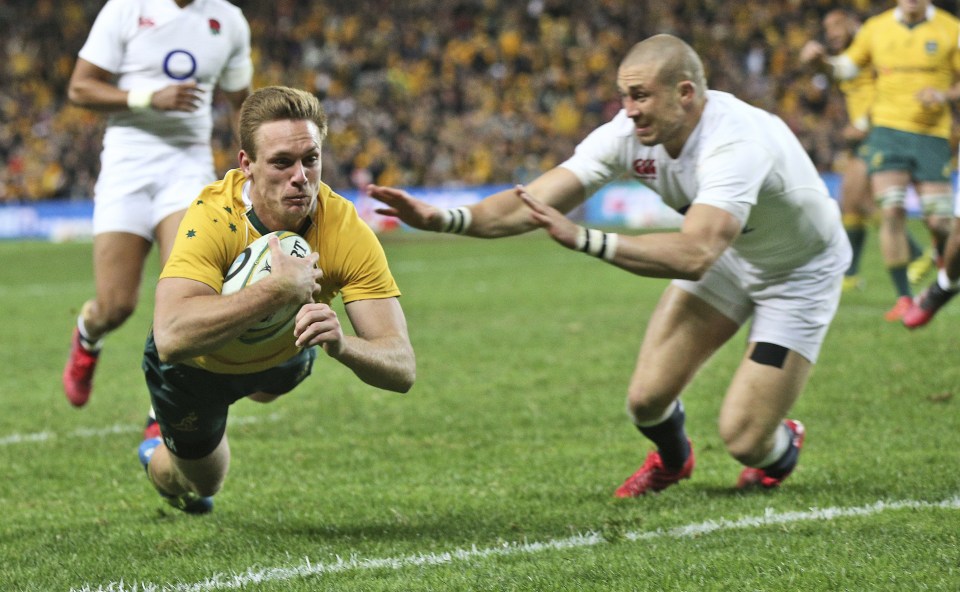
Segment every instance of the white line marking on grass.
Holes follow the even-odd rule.
[[[244,589],[259,583],[285,581],[310,576],[379,569],[399,570],[407,567],[430,566],[490,557],[538,553],[543,551],[575,549],[601,545],[607,542],[599,532],[589,532],[581,535],[538,542],[506,543],[497,547],[460,549],[445,552],[367,559],[356,557],[345,559],[339,557],[333,562],[311,562],[308,557],[298,566],[260,569],[231,574],[216,574],[205,580],[195,583],[161,584],[142,582],[128,584],[122,581],[98,585],[88,584],[78,588],[72,588],[70,592],[205,592],[217,590]],[[930,502],[913,500],[881,501],[869,505],[856,507],[837,507],[780,513],[768,508],[763,515],[732,520],[724,519],[713,520],[672,528],[641,532],[629,532],[624,535],[630,542],[662,538],[673,539],[693,537],[725,530],[742,529],[811,521],[826,521],[844,517],[863,517],[891,510],[910,509],[960,509],[960,495],[938,502]]]
[[[144,425],[116,424],[109,427],[96,429],[86,428],[79,428],[70,432],[59,434],[48,431],[24,434],[13,434],[0,438],[0,446],[6,446],[16,444],[46,442],[60,438],[88,438],[140,432],[144,429]],[[263,417],[253,416],[230,418],[229,423],[232,426],[278,421],[281,417],[277,412]]]

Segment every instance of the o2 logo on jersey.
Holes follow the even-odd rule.
[[[197,63],[196,59],[188,50],[177,49],[168,53],[163,62],[163,70],[166,75],[175,80],[182,81],[190,78],[194,76],[197,70]]]

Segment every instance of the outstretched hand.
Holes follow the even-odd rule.
[[[404,190],[371,184],[366,187],[366,194],[384,204],[388,207],[375,208],[375,212],[382,215],[396,217],[411,227],[423,230],[439,231],[441,226],[441,215],[439,209],[413,197]]]
[[[533,221],[539,226],[545,229],[555,241],[570,249],[575,249],[580,227],[558,210],[536,199],[527,191],[523,185],[516,185],[515,190],[516,194],[530,210]]]

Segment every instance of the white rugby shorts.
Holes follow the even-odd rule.
[[[799,268],[775,272],[760,272],[745,262],[729,248],[714,264],[699,281],[673,280],[673,284],[705,301],[725,316],[742,326],[752,315],[753,319],[747,338],[749,342],[765,342],[780,345],[798,353],[814,364],[840,302],[843,275],[850,262],[850,246],[844,234],[839,232],[832,246]]]
[[[153,241],[155,227],[166,217],[189,206],[205,186],[215,180],[212,152],[208,145],[172,146],[158,142],[147,146],[106,146],[101,155],[101,170],[94,189],[93,233],[98,234],[108,232],[125,232],[135,234]]]

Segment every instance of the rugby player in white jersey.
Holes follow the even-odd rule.
[[[225,0],[109,0],[98,15],[78,58],[67,92],[72,104],[109,114],[101,156],[101,169],[95,186],[93,226],[95,296],[82,305],[62,379],[68,401],[79,408],[87,403],[103,337],[123,323],[136,308],[146,256],[156,240],[161,265],[170,253],[179,222],[187,206],[216,175],[211,147],[213,91],[219,86],[228,101],[235,130],[238,109],[250,91],[253,70],[250,52],[250,28],[240,9]]]
[[[440,210],[396,189],[372,185],[366,191],[387,205],[377,211],[392,215],[417,228],[489,238],[520,234],[542,226],[560,245],[590,254],[643,277],[673,278],[649,320],[627,396],[629,415],[639,430],[656,445],[644,464],[615,491],[617,497],[633,497],[660,490],[692,475],[695,454],[686,433],[680,395],[702,365],[752,317],[746,349],[723,400],[718,429],[729,453],[744,466],[737,483],[738,488],[776,488],[794,470],[805,433],[804,425],[786,416],[805,386],[839,302],[843,275],[852,257],[839,209],[800,143],[781,120],[726,93],[708,90],[701,60],[690,46],[671,35],[657,35],[635,45],[620,65],[617,77],[623,108],[614,119],[593,132],[577,148],[573,157],[528,184],[495,194],[469,207]],[[680,230],[629,236],[580,227],[564,216],[597,189],[626,173],[651,188],[684,217]]]

